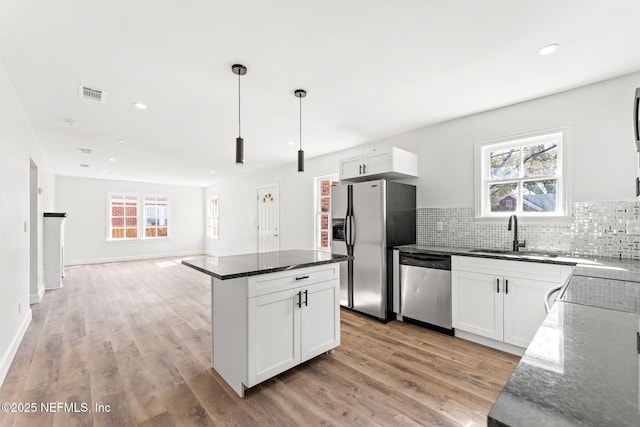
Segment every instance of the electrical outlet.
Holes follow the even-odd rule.
[[[439,231],[443,231],[443,222],[439,221],[436,224],[436,230]]]
[[[640,220],[628,220],[626,226],[626,233],[630,235],[640,235]]]

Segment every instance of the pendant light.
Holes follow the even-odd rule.
[[[243,65],[239,64],[235,64],[231,67],[234,74],[238,75],[238,136],[236,139],[236,164],[244,164],[244,141],[241,135],[241,113],[240,80],[240,76],[247,74],[247,68]]]
[[[298,89],[294,91],[294,95],[300,100],[300,139],[298,155],[298,172],[304,172],[304,152],[302,149],[302,98],[306,97],[307,93],[304,89]]]

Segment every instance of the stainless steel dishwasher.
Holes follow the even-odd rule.
[[[400,272],[399,276],[400,286],[400,316],[428,324],[427,326],[434,326],[442,332],[453,334],[452,323],[451,278],[451,257],[447,255],[400,252],[399,257]]]

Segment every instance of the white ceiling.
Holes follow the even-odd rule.
[[[222,2],[210,0],[2,0],[0,7],[0,59],[56,174],[201,186],[260,169],[284,165],[295,168],[299,129],[299,100],[293,96],[294,89],[305,88],[309,94],[302,102],[304,151],[309,158],[405,132],[431,124],[535,98],[640,70],[638,27],[640,0],[394,0],[239,0]],[[249,71],[242,79],[242,135],[245,140],[245,166],[236,167],[234,150],[237,133],[237,77],[230,71],[233,63],[244,63]],[[77,93],[80,82],[107,91],[105,105],[81,99]],[[543,58],[536,51],[550,43],[560,43],[559,51]],[[132,104],[139,101],[148,104],[148,110],[137,110]],[[93,148],[93,155],[81,154],[77,148]],[[78,127],[68,126],[66,119],[78,121]]]

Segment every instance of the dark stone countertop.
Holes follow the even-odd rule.
[[[454,248],[413,245],[407,245],[396,248],[404,252],[434,253],[520,261],[562,264],[574,266],[573,274],[560,292],[557,299],[489,413],[488,426],[534,427],[550,426],[640,426],[640,261],[601,257],[588,258],[564,254],[548,259],[523,252],[504,254],[470,252],[471,248]]]
[[[337,255],[322,251],[306,250],[287,250],[270,252],[244,254],[228,256],[213,256],[183,260],[182,264],[190,267],[221,280],[244,277],[289,270],[324,264],[346,261],[349,257],[342,255]]]

